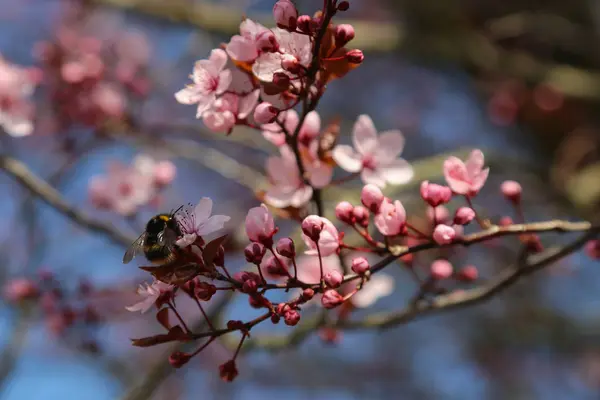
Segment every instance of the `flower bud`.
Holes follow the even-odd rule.
[[[501,217],[498,223],[499,226],[509,226],[513,224],[513,219],[509,216],[505,216]]]
[[[368,184],[363,187],[361,194],[361,201],[363,205],[369,209],[372,213],[378,213],[380,207],[384,199],[384,195],[379,187],[373,184]]]
[[[442,224],[440,224],[435,227],[433,234],[433,238],[436,243],[440,245],[444,245],[447,244],[452,243],[456,236],[456,232],[454,228],[450,226]]]
[[[334,38],[335,36],[335,43],[336,47],[342,47],[345,45],[355,37],[355,31],[352,25],[348,24],[339,24],[335,29]]]
[[[435,207],[428,206],[426,212],[428,218],[430,222],[437,224],[444,223],[449,223],[449,211],[444,205]]]
[[[342,1],[338,4],[337,9],[339,11],[347,11],[349,8],[349,2],[345,0],[343,1]]]
[[[296,8],[293,3],[289,0],[280,0],[275,3],[273,10],[273,15],[276,23],[278,27],[282,29],[286,29],[291,31],[295,31],[298,15]]]
[[[239,320],[229,320],[226,325],[227,325],[227,329],[232,330],[237,330],[244,331],[247,329],[246,328],[243,322]]]
[[[454,219],[454,223],[458,225],[466,225],[470,223],[475,217],[475,212],[472,208],[468,207],[461,207],[456,211]]]
[[[322,306],[327,309],[331,309],[336,307],[344,302],[343,296],[341,296],[336,290],[330,289],[324,292],[321,299]]]
[[[301,227],[303,232],[307,237],[315,242],[318,242],[319,238],[324,226],[324,224],[320,217],[312,215],[305,218],[302,222]]]
[[[368,260],[364,257],[357,257],[352,260],[352,262],[351,269],[357,274],[362,275],[369,271],[370,267]]]
[[[274,324],[278,324],[280,320],[280,316],[277,314],[271,314],[271,316],[270,318],[272,323]]]
[[[190,354],[178,351],[174,351],[169,357],[169,363],[175,368],[179,368],[186,364],[191,358]]]
[[[213,262],[216,266],[223,267],[225,262],[225,251],[224,246],[221,245],[217,250],[215,257],[214,256]]]
[[[17,302],[25,300],[30,299],[36,298],[39,294],[39,289],[37,285],[31,280],[26,278],[17,278],[7,282],[3,289],[3,295],[6,300],[10,302]]]
[[[436,280],[441,280],[449,278],[453,272],[453,268],[450,262],[444,259],[439,259],[434,261],[431,265],[431,277]]]
[[[194,286],[194,291],[197,298],[202,301],[209,301],[216,292],[216,287],[210,283],[199,281]]]
[[[264,270],[269,274],[275,276],[286,276],[287,274],[287,270],[283,265],[282,267],[281,259],[278,261],[275,256],[270,256],[264,264]]]
[[[273,75],[273,84],[283,89],[287,89],[289,87],[290,83],[290,79],[289,75],[283,72],[279,71],[280,72],[275,72]]]
[[[349,62],[353,64],[358,64],[362,63],[364,59],[364,55],[362,51],[357,49],[353,49],[353,50],[348,51],[345,56],[348,61]]]
[[[365,207],[361,206],[355,206],[353,212],[353,216],[356,223],[361,226],[366,228],[369,224],[369,212]]]
[[[259,309],[264,307],[264,304],[261,298],[251,295],[252,296],[248,296],[248,300],[249,304],[252,308]]]
[[[315,293],[313,289],[309,288],[305,289],[304,289],[301,295],[303,303],[304,302],[310,301],[313,298]]]
[[[300,320],[300,313],[296,310],[287,310],[283,315],[284,321],[286,325],[291,326],[295,326]]]
[[[256,293],[256,292],[258,288],[258,283],[257,281],[253,279],[249,279],[244,282],[242,286],[242,292],[248,294]]]
[[[478,271],[476,267],[472,265],[469,265],[464,267],[459,271],[457,275],[457,279],[458,279],[465,282],[472,282],[478,279]]]
[[[286,53],[286,54],[282,55],[281,64],[284,70],[288,71],[291,73],[296,75],[300,72],[301,68],[300,64],[297,58],[294,56],[290,54]]]
[[[308,15],[302,15],[297,18],[297,28],[302,32],[307,33],[311,33],[312,31],[313,24],[312,22],[312,18]]]
[[[246,260],[250,263],[258,265],[260,264],[266,252],[266,248],[262,244],[258,243],[251,243],[244,248],[244,253]]]
[[[336,288],[340,286],[342,284],[343,280],[343,275],[338,271],[334,270],[326,273],[323,278],[327,286],[331,288]]]
[[[585,251],[588,256],[593,260],[600,260],[600,240],[597,239],[588,241],[585,247]]]
[[[231,382],[237,377],[238,373],[238,369],[237,371],[235,360],[230,360],[225,363],[219,366],[219,371],[220,377],[223,381],[230,382]]]
[[[522,188],[518,182],[510,180],[506,180],[501,185],[501,191],[504,196],[510,201],[516,204],[520,202],[521,198]]]
[[[354,223],[353,216],[353,212],[354,208],[351,203],[345,201],[341,201],[343,202],[338,203],[335,209],[335,214],[338,219],[343,222],[351,225]]]
[[[255,121],[259,124],[265,124],[270,123],[274,121],[278,114],[279,110],[270,103],[266,102],[261,102],[263,103],[258,104],[255,110],[253,115]]]
[[[449,187],[436,184],[429,183],[429,181],[424,181],[421,183],[420,192],[421,196],[430,206],[435,207],[439,206],[439,205],[448,203],[452,197],[452,191]]]
[[[282,238],[277,242],[276,249],[277,253],[278,253],[285,257],[290,258],[290,259],[295,257],[296,253],[295,252],[295,246],[293,241],[291,238],[287,237],[288,238]]]

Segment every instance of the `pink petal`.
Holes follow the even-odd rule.
[[[228,132],[235,124],[236,119],[231,111],[217,112],[211,111],[202,113],[203,121],[207,128],[215,132]]]
[[[230,70],[224,70],[220,72],[218,77],[219,81],[218,85],[215,91],[216,93],[217,94],[221,94],[226,91],[229,87],[231,83],[232,79],[232,74]]]
[[[322,188],[328,185],[331,181],[333,174],[333,168],[326,164],[319,161],[314,163],[306,168],[308,173],[309,173],[311,185],[317,188]]]
[[[254,109],[257,103],[260,92],[258,89],[245,96],[240,98],[238,106],[238,118],[243,119],[247,117]]]
[[[201,118],[203,113],[211,107],[214,103],[216,99],[216,97],[214,93],[209,95],[199,98],[197,103],[198,103],[196,114],[196,118]]]
[[[246,19],[240,23],[240,30],[241,34],[245,37],[250,38],[255,40],[258,35],[268,30],[265,26],[250,19]]]
[[[290,167],[288,165],[282,157],[277,157],[273,156],[268,158],[266,163],[266,167],[267,173],[270,179],[275,182],[279,186],[288,187],[293,185],[293,182],[297,179],[290,179],[292,175],[297,175],[297,171],[290,171]]]
[[[487,168],[482,171],[472,180],[470,190],[475,192],[479,192],[484,185],[488,177],[489,173],[489,168]]]
[[[462,160],[458,159],[457,157],[451,156],[444,162],[443,166],[444,176],[449,187],[457,194],[467,194],[470,187],[470,183],[468,179],[467,170],[465,165]]]
[[[362,289],[351,298],[352,302],[356,307],[365,308],[370,306],[375,303],[378,299],[389,295],[393,292],[395,284],[393,278],[389,275],[380,273],[375,275],[364,285]]]
[[[218,75],[219,72],[223,70],[226,64],[228,59],[227,54],[224,50],[220,49],[212,49],[209,59],[210,67],[206,69],[208,69],[211,73],[214,76]]]
[[[295,195],[295,191],[292,189],[279,186],[273,186],[268,189],[265,195],[265,201],[274,207],[281,208],[287,207],[291,204],[293,196]]]
[[[319,114],[315,111],[310,111],[306,116],[304,122],[300,131],[300,136],[312,139],[318,136],[320,132],[321,120]]]
[[[409,182],[412,178],[414,174],[413,168],[411,166],[406,160],[399,158],[383,165],[380,165],[377,169],[379,173],[389,184],[398,185],[405,184]]]
[[[175,94],[175,98],[179,103],[189,105],[199,102],[199,101],[206,96],[198,90],[197,86],[193,85],[189,85]]]
[[[332,156],[334,160],[340,167],[346,171],[351,172],[357,172],[361,170],[362,166],[362,158],[351,146],[347,145],[339,145],[334,148],[332,152]]]
[[[213,201],[207,197],[203,197],[196,206],[194,210],[194,216],[197,227],[207,221],[211,214],[212,210]]]
[[[380,134],[376,151],[375,159],[377,163],[385,164],[386,163],[397,158],[401,153],[403,149],[405,140],[401,132],[397,130],[392,131],[387,131]]]
[[[299,208],[303,206],[309,202],[312,197],[313,191],[311,186],[306,185],[299,189],[294,192],[291,198],[290,204],[294,207]]]
[[[299,122],[299,118],[298,114],[295,110],[291,109],[287,111],[286,111],[282,118],[283,118],[284,123],[283,121],[284,126],[286,129],[290,134],[294,132]]]
[[[254,42],[247,38],[237,35],[236,35],[231,38],[230,42],[226,46],[226,52],[232,59],[243,62],[251,62],[258,57],[258,51]]]
[[[359,153],[364,155],[369,153],[376,147],[377,141],[377,132],[372,120],[368,115],[364,114],[359,116],[354,125],[352,137],[354,146]]]
[[[379,170],[363,169],[361,173],[361,178],[364,183],[367,184],[371,183],[383,189],[386,185],[386,181],[382,174],[381,174]]]
[[[481,150],[475,148],[471,153],[468,159],[465,163],[466,168],[468,176],[472,178],[476,175],[480,173],[484,165],[484,155]]]
[[[213,215],[203,224],[199,228],[197,232],[198,235],[203,236],[208,235],[217,231],[223,228],[225,223],[230,220],[230,216],[220,215]]]
[[[263,130],[262,133],[264,138],[270,142],[274,145],[279,147],[285,144],[286,140],[285,134],[281,132],[274,132],[266,130]]]
[[[282,55],[279,53],[265,53],[258,57],[253,65],[252,70],[255,76],[260,80],[266,82],[272,82],[273,78],[273,74],[276,72],[284,72],[281,63],[281,59]]]
[[[230,70],[232,75],[232,80],[229,89],[236,93],[251,93],[254,89],[253,83],[251,79],[250,75],[236,68],[237,69]]]
[[[33,123],[26,118],[20,117],[11,116],[6,118],[3,122],[3,126],[6,131],[10,136],[15,137],[22,137],[30,135],[33,131]]]

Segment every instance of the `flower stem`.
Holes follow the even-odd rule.
[[[198,306],[206,321],[210,329],[214,331],[215,329],[210,320],[204,309],[201,304],[199,300],[194,296],[193,298]]]
[[[175,307],[170,301],[169,303],[167,303],[169,307],[174,313],[184,329],[187,333],[191,333],[185,322]]]

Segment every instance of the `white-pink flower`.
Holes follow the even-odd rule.
[[[291,109],[280,113],[277,119],[279,123],[275,122],[268,124],[262,125],[263,133],[263,137],[275,145],[280,146],[285,143],[285,135],[280,125],[282,123],[288,133],[293,133],[297,127],[299,122],[299,118],[298,114],[295,110]],[[321,127],[321,119],[317,111],[311,111],[306,115],[298,136],[300,142],[304,144],[308,144],[319,135]]]
[[[220,215],[211,215],[213,205],[213,201],[207,197],[203,197],[195,207],[192,213],[180,214],[175,217],[179,223],[184,236],[177,243],[178,246],[185,247],[195,241],[198,236],[206,236],[223,229],[225,223],[230,220],[230,216]]]
[[[362,288],[354,295],[351,298],[353,305],[360,308],[365,308],[369,307],[381,298],[389,295],[393,292],[395,284],[394,280],[390,275],[379,273],[372,276],[370,280],[364,284]]]
[[[144,282],[144,286],[140,284],[138,289],[136,293],[144,298],[141,301],[131,306],[125,307],[128,311],[134,312],[139,311],[143,313],[147,312],[156,302],[161,295],[172,290],[175,286],[164,283],[160,281],[155,281],[150,285]]]
[[[262,25],[246,18],[240,25],[240,31],[241,35],[236,35],[232,37],[230,41],[226,46],[226,53],[234,60],[245,62],[252,62],[260,55],[260,50],[258,47],[258,43],[263,36],[272,34],[270,30]]]
[[[249,95],[242,96],[232,93],[226,93],[215,100],[211,107],[202,114],[202,118],[205,125],[211,130],[217,132],[229,132],[233,128],[237,121],[247,118],[253,111],[257,103],[259,95],[259,89],[252,91]]]
[[[312,57],[312,45],[309,36],[277,28],[273,28],[273,32],[278,46],[278,51],[264,53],[257,58],[252,68],[254,75],[260,80],[264,82],[273,82],[273,75],[277,72],[286,73],[289,77],[294,77],[297,75],[289,71],[295,66],[309,67]]]
[[[392,202],[386,199],[382,203],[378,212],[374,218],[375,224],[380,233],[386,236],[392,236],[401,233],[406,223],[406,213],[402,203],[398,200]]]
[[[475,196],[481,190],[487,179],[489,172],[489,168],[483,168],[484,164],[484,156],[481,150],[477,149],[472,151],[466,163],[456,157],[449,157],[444,163],[443,167],[444,175],[449,187],[456,193],[462,195]]]
[[[339,233],[336,227],[326,218],[314,215],[312,215],[305,218],[303,222],[303,228],[306,220],[312,219],[320,223],[322,227],[318,240],[318,245],[319,251],[317,251],[317,243],[309,237],[303,232],[302,237],[306,245],[309,249],[304,253],[310,255],[316,255],[320,252],[321,256],[325,257],[334,254],[339,247]]]
[[[295,157],[292,151],[289,147],[284,145],[279,148],[280,152],[280,156],[272,156],[267,159],[266,168],[269,179],[272,185],[267,191],[264,199],[271,205],[278,208],[284,208],[290,206],[299,208],[309,202],[312,196],[313,190],[311,186],[305,184],[300,176]]]
[[[246,232],[249,239],[253,242],[263,242],[267,239],[271,239],[276,232],[275,223],[272,215],[265,204],[263,204],[259,207],[255,207],[250,209],[246,217],[245,224]]]
[[[229,86],[232,80],[232,75],[230,70],[225,68],[227,61],[227,54],[224,50],[218,49],[213,49],[208,60],[200,60],[196,62],[193,73],[190,77],[194,83],[187,86],[175,94],[176,100],[183,104],[193,104],[198,103],[197,114],[197,118],[201,117],[203,112],[212,106],[216,99],[216,96],[225,92]]]
[[[18,66],[7,62],[0,56],[0,124],[8,134],[14,137],[20,137],[29,135],[33,130],[33,125],[32,121],[33,113],[33,105],[29,100],[37,83],[36,74],[36,70]]]
[[[333,158],[340,167],[349,172],[361,172],[361,177],[364,183],[371,183],[383,188],[387,184],[405,184],[413,178],[413,169],[406,160],[399,158],[404,146],[404,138],[400,131],[394,130],[383,132],[379,136],[371,118],[367,115],[360,115],[355,123],[352,134],[354,148],[348,145],[337,145],[333,151]]]

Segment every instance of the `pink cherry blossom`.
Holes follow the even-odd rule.
[[[139,302],[131,306],[125,307],[128,311],[134,312],[139,311],[143,313],[147,312],[156,302],[160,296],[173,290],[174,286],[164,283],[160,281],[155,281],[150,285],[144,282],[144,285],[139,285],[137,292],[143,299]]]
[[[262,125],[263,135],[266,139],[275,145],[280,146],[285,143],[285,135],[281,127],[282,124],[286,131],[291,134],[295,132],[299,122],[299,118],[298,114],[295,110],[291,109],[280,113],[277,118],[277,122]],[[310,143],[314,139],[319,136],[321,125],[321,119],[317,111],[311,111],[306,115],[298,136],[300,142],[305,145]]]
[[[354,306],[361,308],[366,308],[371,306],[379,299],[389,295],[393,292],[395,285],[394,279],[389,274],[379,273],[370,278],[370,280],[364,284],[360,290],[350,298]]]
[[[378,136],[372,120],[368,115],[360,115],[354,126],[352,136],[354,148],[348,145],[337,145],[333,151],[333,158],[340,167],[349,172],[361,172],[361,177],[364,183],[370,183],[383,188],[387,184],[405,184],[413,178],[413,170],[409,163],[402,158],[398,158],[404,148],[404,138],[400,131],[387,131]]]
[[[456,157],[450,157],[444,162],[443,169],[446,181],[453,191],[458,194],[470,196],[475,196],[481,190],[487,179],[489,172],[489,168],[483,168],[484,164],[484,154],[477,149],[472,151],[467,161],[464,162]]]
[[[37,70],[22,67],[8,63],[0,55],[0,124],[8,134],[14,137],[20,137],[29,135],[33,130],[33,125],[32,120],[34,108],[30,100],[33,91],[39,80]]]
[[[277,116],[279,110],[271,104],[267,102],[261,102],[256,108],[253,115],[255,121],[259,124],[268,124],[273,122]]]
[[[177,243],[181,248],[193,243],[198,236],[206,236],[223,229],[225,223],[230,220],[230,216],[220,215],[211,215],[213,205],[213,201],[207,197],[203,197],[195,207],[193,211],[184,215],[180,214],[175,217],[180,225],[184,237]]]
[[[263,36],[271,34],[270,30],[262,25],[249,19],[245,19],[240,25],[240,31],[241,35],[236,35],[232,37],[230,41],[226,46],[226,52],[233,60],[252,63],[259,56],[260,50],[257,44]]]
[[[272,214],[270,212],[265,204],[263,204],[259,207],[255,207],[250,209],[246,217],[245,224],[246,232],[249,239],[253,242],[258,242],[263,243],[268,240],[272,239],[273,235],[277,232]]]
[[[339,233],[336,227],[327,219],[316,215],[308,216],[305,220],[312,218],[318,220],[322,223],[322,229],[319,236],[318,245],[321,256],[328,256],[335,253],[339,247]],[[305,252],[305,254],[316,255],[318,254],[316,242],[303,232],[302,237],[306,245],[310,249]]]
[[[422,181],[420,188],[420,192],[422,199],[426,201],[431,207],[436,207],[442,204],[448,203],[452,197],[452,193],[451,189],[445,186],[440,185],[432,183],[428,181]]]
[[[378,213],[374,219],[375,224],[380,233],[386,236],[392,236],[401,233],[406,223],[406,212],[401,202],[397,200],[393,202],[387,199],[382,202]]]
[[[242,120],[251,115],[257,104],[259,95],[259,90],[255,90],[246,95],[242,96],[232,93],[226,93],[215,100],[211,107],[202,113],[202,119],[207,128],[215,132],[230,132],[238,120]]]
[[[175,94],[176,100],[181,103],[190,105],[198,103],[196,118],[200,118],[204,112],[212,106],[216,99],[216,96],[225,92],[229,86],[232,80],[232,75],[231,71],[225,68],[227,61],[227,54],[224,50],[218,49],[212,49],[209,60],[201,60],[196,62],[193,73],[190,77],[194,83],[187,86]]]
[[[132,165],[136,171],[143,175],[152,177],[152,181],[154,185],[160,188],[171,184],[175,178],[177,169],[175,165],[170,161],[157,158],[154,157],[149,154],[139,154],[134,159]]]
[[[444,224],[440,224],[435,227],[433,234],[433,238],[436,243],[440,245],[450,244],[456,237],[457,233],[453,227]]]
[[[273,32],[278,45],[278,52],[272,52],[264,53],[258,57],[253,65],[252,70],[256,78],[264,82],[273,82],[273,75],[278,72],[287,74],[292,78],[298,73],[295,71],[291,71],[290,65],[301,65],[305,67],[309,67],[312,57],[312,46],[309,36],[277,28],[273,28]],[[284,62],[287,68],[284,68]]]
[[[296,26],[296,21],[298,16],[298,12],[296,8],[293,3],[289,0],[280,0],[275,3],[273,10],[273,15],[275,20],[278,27],[285,28],[289,28],[294,30]]]

